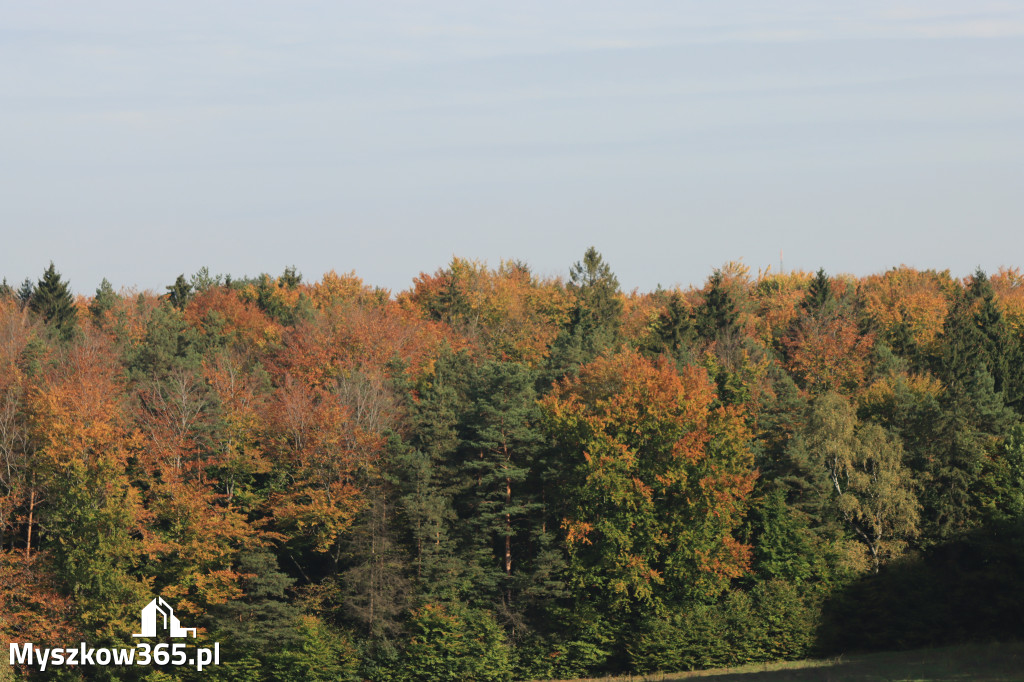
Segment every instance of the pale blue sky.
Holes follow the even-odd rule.
[[[0,2],[0,273],[12,282],[39,276],[51,258],[79,292],[92,292],[104,275],[115,284],[163,289],[180,272],[276,273],[293,263],[311,280],[328,270],[355,270],[369,282],[398,290],[457,255],[497,263],[502,258],[524,259],[542,274],[564,274],[590,243],[601,249],[626,288],[697,283],[728,259],[775,268],[782,248],[786,267],[867,274],[901,263],[967,273],[976,266],[1024,265],[1024,3],[938,0],[829,2],[535,1],[495,2],[138,2],[95,0],[83,2]]]

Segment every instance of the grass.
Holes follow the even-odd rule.
[[[699,679],[709,682],[831,682],[904,681],[908,682],[971,681],[1003,682],[1024,681],[1024,642],[969,645],[911,651],[841,656],[829,659],[747,665],[735,668],[679,673],[665,673],[620,677],[594,678],[589,682],[648,682]]]

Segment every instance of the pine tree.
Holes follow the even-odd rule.
[[[453,497],[459,485],[456,458],[459,446],[457,427],[463,410],[467,358],[447,351],[436,361],[433,378],[419,386],[419,400],[411,405],[412,432],[391,457],[398,487],[398,506],[404,519],[412,562],[409,573],[422,597],[432,599],[455,599],[462,589],[463,566],[455,557],[455,542],[451,532],[457,516],[453,507]]]
[[[720,270],[716,270],[710,279],[710,288],[703,302],[697,310],[696,319],[697,328],[703,338],[713,340],[720,337],[734,334],[738,329],[738,321],[739,315],[735,301],[732,295],[725,285],[723,275]]]
[[[67,282],[63,282],[52,261],[36,286],[29,301],[30,307],[42,316],[47,323],[51,324],[61,338],[66,340],[72,337],[76,330],[77,313],[72,296]]]
[[[117,299],[117,297],[110,282],[104,277],[96,291],[96,294],[89,306],[89,310],[94,320],[102,320],[104,313],[111,309]]]
[[[533,386],[535,374],[525,366],[514,363],[489,361],[477,368],[470,389],[471,404],[463,427],[464,437],[461,470],[466,486],[459,502],[463,543],[466,558],[477,574],[474,584],[480,592],[500,599],[499,585],[506,584],[504,591],[508,596],[508,582],[511,577],[529,529],[523,527],[524,519],[540,507],[523,488],[543,437],[536,429],[540,417]]]
[[[227,662],[243,661],[246,655],[265,660],[272,659],[282,649],[299,644],[300,636],[298,627],[301,610],[287,599],[286,592],[295,581],[280,571],[276,556],[265,550],[255,550],[240,554],[236,571],[241,578],[242,596],[213,607],[208,611],[207,626],[215,639],[221,641]]]
[[[691,361],[691,349],[697,336],[697,332],[693,313],[677,290],[667,294],[660,293],[655,296],[663,296],[666,302],[665,308],[650,326],[648,337],[640,343],[641,350],[650,355],[666,353],[675,360],[680,368]]]
[[[979,270],[966,291],[957,291],[942,331],[942,353],[936,370],[946,387],[940,400],[941,416],[933,428],[937,433],[932,456],[922,463],[923,471],[925,517],[930,537],[945,538],[977,526],[984,519],[984,509],[993,505],[992,500],[1000,497],[996,474],[992,466],[1002,438],[1016,420],[1014,412],[1006,407],[1002,392],[997,389],[996,373],[1006,372],[1004,358],[1006,333],[1000,312],[991,299],[991,286]]]
[[[295,266],[290,266],[285,268],[284,272],[278,280],[278,284],[284,288],[295,289],[302,281],[302,275],[297,270]]]
[[[16,294],[16,297],[23,309],[28,306],[36,287],[30,278],[26,277],[20,286]]]
[[[575,263],[570,269],[570,279],[567,290],[576,297],[569,314],[569,318],[553,344],[549,360],[549,372],[541,377],[541,384],[549,385],[551,380],[559,378],[582,364],[591,360],[602,352],[615,346],[619,341],[622,310],[622,302],[618,281],[611,269],[594,247],[589,247],[582,261]]]
[[[191,296],[192,289],[191,285],[185,278],[184,274],[180,274],[177,278],[174,284],[166,288],[168,292],[167,297],[170,305],[182,311],[187,304]]]
[[[835,300],[830,279],[822,267],[817,272],[810,284],[806,295],[801,304],[801,308],[808,313],[829,313],[835,305]]]

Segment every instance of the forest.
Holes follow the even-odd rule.
[[[293,268],[252,278],[184,273],[162,293],[115,287],[105,279],[92,296],[78,295],[51,262],[38,279],[0,286],[0,628],[5,644],[135,646],[141,608],[160,595],[203,642],[219,642],[222,663],[199,672],[175,666],[63,667],[44,674],[10,665],[0,674],[74,680],[526,680],[685,670],[844,653],[1024,638],[1024,316],[1024,273],[1010,268],[963,277],[903,266],[867,276],[750,270],[737,261],[713,270],[701,287],[623,292],[608,260],[591,247],[563,278],[541,278],[522,262],[484,263],[459,258],[398,294],[333,271],[310,283]]]

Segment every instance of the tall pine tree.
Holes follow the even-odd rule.
[[[62,339],[66,340],[71,338],[76,331],[77,313],[68,283],[62,280],[52,261],[31,294],[29,301],[30,308],[40,314]]]

